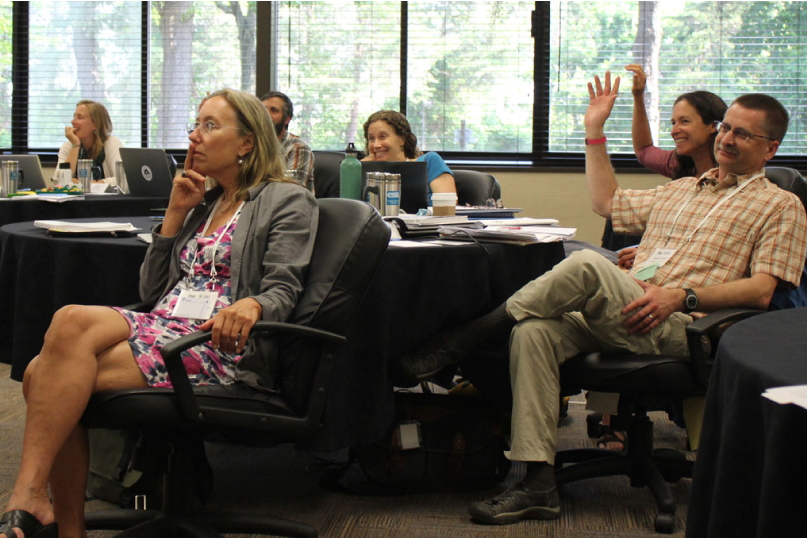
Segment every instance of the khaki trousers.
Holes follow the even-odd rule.
[[[509,459],[520,461],[539,461],[554,464],[557,441],[557,423],[559,415],[560,381],[559,366],[566,360],[580,353],[598,351],[689,356],[684,328],[693,318],[676,312],[646,335],[629,335],[622,323],[629,317],[621,312],[627,304],[643,295],[643,290],[633,279],[599,254],[591,251],[578,251],[560,263],[551,271],[525,285],[506,302],[507,309],[517,322],[510,339],[510,373],[513,397],[511,450],[505,454]]]

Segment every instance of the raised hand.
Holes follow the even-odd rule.
[[[605,78],[605,85],[603,86],[598,76],[595,76],[595,86],[588,82],[588,88],[590,99],[589,106],[585,114],[586,135],[589,137],[592,135],[601,135],[603,127],[613,108],[618,92],[620,81],[620,77],[616,77],[612,89],[610,71],[606,71]]]
[[[630,64],[625,67],[626,70],[634,73],[633,81],[632,94],[637,97],[643,95],[646,87],[646,81],[647,77],[641,65],[637,64]]]

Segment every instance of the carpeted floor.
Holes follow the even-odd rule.
[[[216,487],[209,505],[218,509],[232,509],[245,512],[260,512],[314,524],[322,537],[369,538],[472,538],[493,537],[510,538],[543,536],[554,538],[634,537],[646,538],[659,536],[652,530],[656,504],[647,489],[630,488],[627,479],[618,477],[588,480],[564,486],[561,492],[562,517],[552,522],[528,521],[502,528],[473,524],[467,514],[467,503],[491,497],[522,477],[525,468],[516,464],[504,483],[493,489],[469,492],[412,494],[399,496],[360,496],[324,491],[317,486],[321,468],[318,459],[285,446],[271,449],[209,444],[208,456],[216,474]],[[25,409],[19,384],[8,379],[10,366],[0,364],[0,474],[0,506],[5,506],[15,477],[21,451]],[[585,411],[580,403],[573,402],[568,416],[560,430],[560,449],[594,445],[585,435]],[[684,449],[685,433],[667,420],[666,415],[654,412],[657,446]],[[683,537],[690,480],[685,479],[672,486],[678,504],[675,536]],[[90,501],[86,508],[92,511],[112,506],[100,501]],[[115,532],[90,532],[90,538],[107,538]]]

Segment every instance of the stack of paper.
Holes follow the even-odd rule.
[[[515,243],[544,243],[562,241],[573,238],[576,232],[576,228],[565,228],[553,226],[488,226],[483,229],[469,229],[451,226],[442,226],[439,230],[442,237],[463,240],[472,240]]]
[[[73,222],[53,220],[36,220],[33,226],[43,228],[49,231],[78,233],[97,232],[130,232],[139,230],[130,223],[110,222]]]
[[[793,404],[807,409],[807,385],[795,385],[791,386],[787,386],[771,388],[768,389],[761,395],[773,401],[784,405],[789,404]]]

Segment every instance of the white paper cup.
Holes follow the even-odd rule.
[[[432,196],[433,216],[452,216],[456,214],[457,194],[455,193],[433,193]]]

